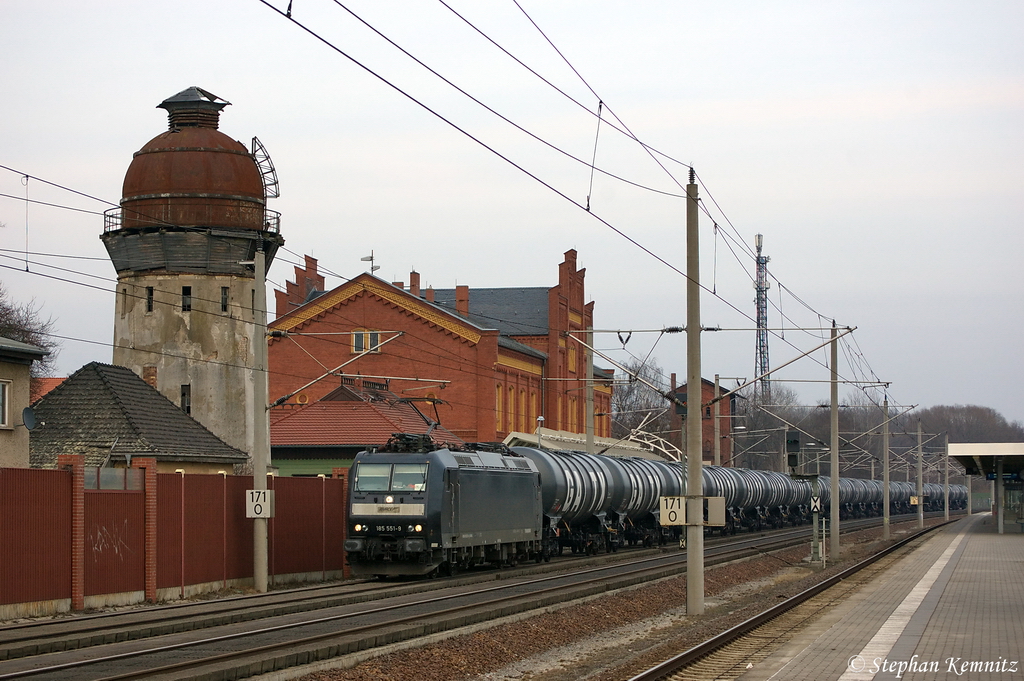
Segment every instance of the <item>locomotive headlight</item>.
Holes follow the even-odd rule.
[[[422,532],[423,528],[422,525],[416,524],[414,530],[415,528],[415,532],[419,533]]]
[[[361,524],[357,524],[353,527],[355,532],[360,532],[364,529],[362,525]]]
[[[385,497],[385,503],[390,504],[394,503],[394,497],[389,495]]]

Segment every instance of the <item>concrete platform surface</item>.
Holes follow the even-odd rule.
[[[991,514],[969,516],[935,532],[927,541],[794,638],[788,644],[739,677],[740,681],[859,681],[900,679],[904,681],[1024,681],[1024,536],[1013,527],[998,535]]]

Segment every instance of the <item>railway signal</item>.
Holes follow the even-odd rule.
[[[802,445],[800,435],[800,431],[796,430],[787,430],[786,435],[786,443],[787,465],[793,472],[800,467],[801,462],[800,457]]]

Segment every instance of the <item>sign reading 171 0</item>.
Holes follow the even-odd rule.
[[[659,517],[661,525],[667,526],[686,525],[685,501],[685,497],[668,497],[664,496],[660,498],[660,513]]]
[[[274,517],[274,490],[246,490],[246,518],[270,518]]]

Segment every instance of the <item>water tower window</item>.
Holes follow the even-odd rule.
[[[180,393],[181,397],[180,404],[181,409],[187,414],[191,414],[191,388],[190,384],[180,385]]]
[[[221,312],[228,312],[229,300],[229,287],[221,287]]]
[[[146,288],[146,312],[148,313],[153,312],[154,304],[154,287],[150,286]]]
[[[181,303],[181,308],[184,313],[192,310],[192,286],[182,286]]]

